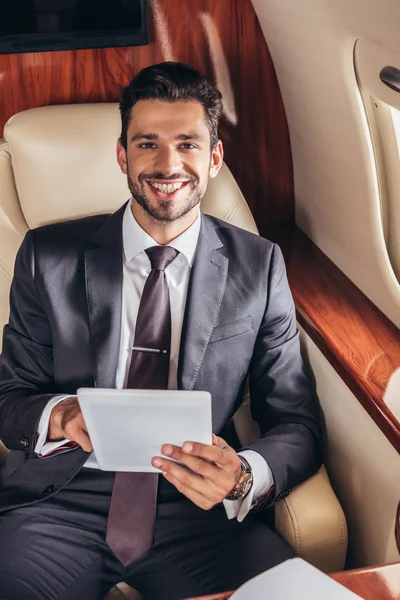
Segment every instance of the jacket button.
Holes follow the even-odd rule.
[[[53,485],[49,485],[42,491],[40,495],[43,496],[47,496],[55,492],[56,490],[55,486]]]
[[[283,491],[280,495],[279,493],[279,497],[278,495],[277,500],[281,500],[287,497],[289,494],[291,490],[289,490],[291,489]]]
[[[24,437],[20,439],[20,441],[21,445],[25,447],[29,447],[30,444],[28,438]]]

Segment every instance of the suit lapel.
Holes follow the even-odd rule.
[[[122,220],[126,205],[109,217],[96,232],[91,240],[96,246],[85,253],[85,268],[86,290],[89,313],[91,342],[94,365],[94,377],[95,387],[115,387],[115,381],[119,352],[121,321],[122,299],[123,255],[122,236]]]
[[[224,293],[227,279],[229,260],[216,250],[223,246],[214,228],[213,223],[206,215],[202,215],[202,223],[191,275],[182,330],[178,371],[178,388],[189,390],[193,389],[212,332],[218,316]]]

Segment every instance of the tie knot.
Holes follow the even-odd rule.
[[[169,246],[154,246],[145,250],[145,251],[149,258],[151,263],[151,268],[157,270],[165,270],[172,261],[176,258],[179,253],[180,252]]]

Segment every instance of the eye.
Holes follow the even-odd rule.
[[[184,143],[180,145],[180,149],[189,150],[197,148],[194,144],[188,143]]]
[[[137,147],[144,149],[154,149],[156,147],[154,143],[149,142],[145,142],[141,144]]]

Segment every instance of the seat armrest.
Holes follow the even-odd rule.
[[[324,572],[328,573],[343,570],[346,558],[348,538],[346,520],[342,509],[330,483],[325,467],[323,466],[316,474],[295,488],[291,492],[286,498],[276,503],[275,508],[275,529],[290,546],[296,555],[307,561]]]

